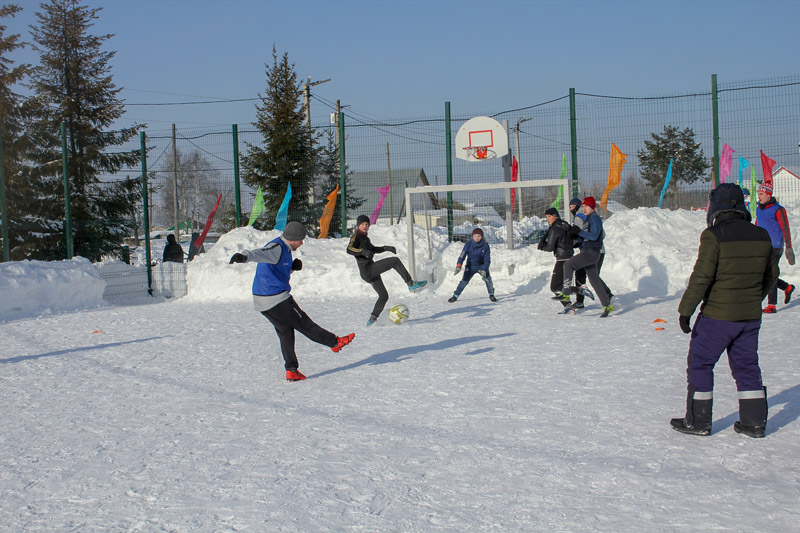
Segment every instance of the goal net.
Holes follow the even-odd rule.
[[[569,179],[555,179],[511,182],[417,187],[405,189],[406,215],[408,234],[409,264],[412,276],[416,278],[416,255],[431,248],[431,234],[449,237],[454,241],[466,242],[471,236],[473,229],[477,227],[482,228],[487,244],[513,249],[537,244],[548,228],[544,212],[552,206],[557,208],[561,217],[567,218],[569,199]],[[533,256],[544,265],[553,265],[553,255],[542,253]]]

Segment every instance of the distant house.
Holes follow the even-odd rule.
[[[391,189],[385,200],[377,222],[383,224],[389,224],[391,219],[396,223],[400,216],[405,217],[405,188],[429,185],[424,170],[420,168],[413,168],[409,169],[391,169]],[[366,199],[357,213],[348,213],[348,218],[355,219],[359,214],[371,215],[380,198],[377,188],[384,187],[389,184],[389,175],[386,169],[378,171],[359,171],[351,173],[350,178],[351,185],[346,194]]]
[[[800,206],[800,167],[788,167],[782,166],[773,172],[773,194],[781,205],[788,207],[796,207]]]

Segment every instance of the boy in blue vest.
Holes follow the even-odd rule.
[[[785,209],[779,204],[773,196],[773,187],[772,182],[765,182],[758,186],[757,190],[758,206],[756,210],[756,225],[767,230],[771,238],[776,265],[783,254],[785,244],[787,261],[792,265],[796,264],[791,241],[791,234],[787,215]],[[777,295],[777,289],[784,290],[784,303],[789,304],[795,286],[779,278],[771,288],[768,294],[768,305],[762,309],[764,313],[776,313]]]
[[[484,233],[480,228],[476,228],[472,231],[471,240],[466,242],[458,259],[454,275],[458,275],[465,260],[467,261],[463,276],[454,293],[447,301],[451,303],[455,302],[475,274],[479,274],[484,282],[488,292],[490,301],[497,302],[494,292],[493,284],[489,270],[491,259],[489,246],[484,239]]]
[[[310,319],[306,313],[301,309],[290,294],[291,288],[289,284],[291,273],[302,269],[302,262],[299,258],[292,260],[292,251],[296,251],[303,243],[306,233],[304,226],[297,221],[290,221],[286,225],[282,235],[270,241],[262,248],[233,254],[229,264],[252,261],[258,263],[252,289],[255,308],[272,323],[278,336],[285,365],[287,381],[299,381],[307,378],[298,370],[298,362],[295,350],[295,329],[314,342],[330,347],[334,352],[338,352],[353,340],[355,333],[340,337],[322,328]]]

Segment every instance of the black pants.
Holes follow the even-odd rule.
[[[378,317],[383,310],[388,300],[389,296],[380,276],[385,272],[394,269],[403,279],[408,284],[412,283],[412,278],[398,257],[391,257],[371,263],[361,274],[363,279],[369,283],[378,294],[378,299],[375,304],[372,313],[371,317]]]
[[[567,259],[560,259],[556,261],[552,273],[550,285],[551,292],[557,293],[561,292],[563,288],[563,266]],[[586,271],[582,270],[579,272],[583,272],[585,283],[585,272]],[[575,276],[578,277],[578,273],[576,272]]]
[[[777,289],[784,290],[784,291],[788,288],[789,284],[785,281],[779,278],[778,278],[768,294],[768,304],[773,305],[777,305]],[[773,251],[776,263],[780,263],[779,262],[783,254],[783,248],[773,248]]]
[[[295,329],[311,340],[329,347],[334,347],[337,343],[336,335],[322,328],[314,322],[310,318],[297,304],[291,295],[288,299],[268,310],[261,313],[273,324],[279,339],[286,370],[297,370],[298,362],[295,350]]]
[[[599,276],[597,265],[602,254],[598,249],[588,248],[584,248],[581,252],[564,263],[564,278],[565,288],[571,284],[573,274],[582,269],[585,271],[589,281],[595,293],[603,306],[609,305],[610,297],[608,288]]]
[[[575,272],[575,279],[576,285],[585,285],[587,280],[586,269],[580,269]],[[600,254],[599,259],[596,266],[597,270],[598,278],[604,261],[605,254],[604,252]],[[585,297],[584,295],[579,293],[576,298],[577,303],[584,303]],[[601,278],[600,281],[604,287],[610,298],[611,292],[610,290]]]

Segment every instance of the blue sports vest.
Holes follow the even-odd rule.
[[[773,248],[784,248],[784,235],[776,216],[778,210],[781,206],[777,203],[774,203],[763,209],[759,205],[756,211],[757,219],[757,225],[767,230],[770,236]]]
[[[282,250],[281,256],[277,264],[258,263],[253,283],[252,291],[254,295],[266,296],[270,296],[285,292],[289,292],[291,289],[289,282],[292,270],[292,256],[290,248],[279,237],[266,244],[277,242],[281,246]]]

